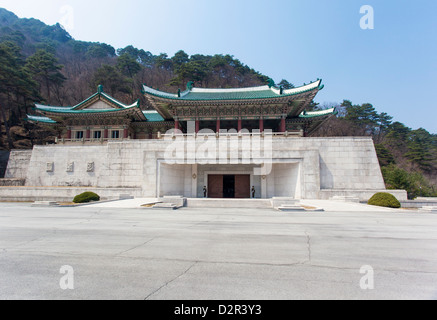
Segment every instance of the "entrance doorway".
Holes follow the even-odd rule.
[[[224,175],[223,178],[223,198],[235,198],[235,182],[236,180],[234,175]]]
[[[250,198],[250,193],[251,189],[250,182],[250,175],[208,175],[208,194],[209,198],[227,198],[229,199],[233,198],[240,199]]]

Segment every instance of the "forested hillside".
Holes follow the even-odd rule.
[[[377,153],[387,187],[391,189],[400,189],[407,190],[411,199],[421,196],[437,196],[437,134],[431,134],[423,128],[414,130],[399,122],[393,122],[391,116],[386,113],[378,113],[372,104],[354,105],[351,101],[345,100],[336,108],[339,112],[338,116],[329,120],[317,133],[318,136],[372,136],[375,143]]]
[[[181,50],[171,57],[164,53],[158,55],[130,46],[118,50],[107,44],[78,41],[74,39],[60,25],[48,26],[37,19],[21,19],[11,12],[0,8],[0,118],[1,122],[0,149],[29,148],[36,144],[43,144],[54,140],[54,132],[23,121],[25,115],[31,113],[35,102],[63,106],[76,104],[94,93],[99,84],[103,84],[106,92],[127,104],[141,97],[143,109],[149,108],[140,91],[142,83],[167,91],[176,92],[178,88],[183,89],[188,81],[194,81],[196,86],[220,88],[256,86],[266,84],[269,77],[261,74],[230,55],[189,55]],[[331,120],[317,132],[317,136],[373,136],[388,188],[408,189],[410,197],[437,195],[437,136],[423,129],[413,130],[401,123],[392,121],[392,117],[385,113],[378,113],[371,104],[355,105],[346,99],[338,107],[339,115]],[[279,83],[285,88],[294,87],[286,79]],[[324,108],[313,102],[309,109]],[[378,106],[382,111],[385,106]]]
[[[96,92],[98,84],[102,84],[109,94],[122,101],[129,103],[141,97],[143,107],[148,108],[147,103],[141,93],[141,84],[145,84],[165,90],[176,92],[178,88],[185,88],[187,81],[194,81],[196,86],[211,87],[241,87],[265,84],[268,78],[245,65],[230,55],[219,55],[209,56],[197,54],[190,56],[183,51],[178,51],[172,58],[165,54],[154,55],[147,51],[129,46],[118,50],[107,44],[78,41],[72,38],[60,25],[48,26],[36,19],[20,19],[12,13],[4,9],[0,9],[0,79],[1,83],[0,94],[0,117],[2,124],[2,139],[0,139],[0,148],[28,148],[34,144],[43,143],[50,140],[50,134],[22,121],[27,113],[32,112],[31,108],[36,101],[46,104],[63,106],[76,104]]]

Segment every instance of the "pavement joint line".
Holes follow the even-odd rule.
[[[0,294],[4,298],[95,298],[174,299],[194,299],[198,298],[225,299],[253,298],[264,299],[327,298],[362,299],[435,298],[437,274],[437,255],[433,254],[437,246],[437,220],[430,216],[380,212],[361,214],[357,212],[336,212],[313,215],[274,215],[266,211],[208,209],[185,211],[178,214],[173,212],[145,213],[122,209],[29,209],[23,206],[10,206],[0,215],[0,264],[3,268],[5,287]],[[66,295],[58,290],[58,270],[61,265],[71,265],[79,277],[78,290]],[[365,265],[373,267],[377,291],[359,291],[360,268]]]
[[[161,290],[166,287],[171,283],[177,280],[182,277],[190,271],[198,262],[199,261],[195,261],[192,265],[187,268],[184,272],[173,279],[167,282],[156,290],[154,291],[144,298],[144,300],[148,300],[149,298],[157,293]]]
[[[307,238],[307,245],[308,255],[308,259],[307,263],[311,263],[312,258],[311,245],[311,238],[308,232],[306,231],[305,230],[305,234]]]
[[[262,263],[252,262],[230,261],[215,261],[195,260],[160,258],[147,258],[147,260],[154,261],[170,261],[190,263],[201,264],[212,264],[235,265],[263,266],[278,267],[288,267],[305,266],[315,268],[322,268],[338,270],[350,270],[354,271],[359,270],[359,267],[342,267],[326,265],[323,265],[305,262],[298,262],[286,264],[278,264]],[[6,251],[9,253],[28,253],[32,254],[61,255],[73,257],[90,257],[111,258],[111,255],[89,254],[78,254],[61,252],[27,251]],[[435,271],[412,270],[390,269],[385,268],[383,269],[378,268],[377,272],[402,273],[414,273],[437,274],[437,270]],[[144,260],[146,257],[130,256],[116,256],[116,258],[136,260]]]
[[[7,248],[3,248],[3,250],[11,252],[10,250],[18,249],[19,248],[27,245],[33,242],[35,242],[50,236],[51,235],[44,235],[37,238],[31,240],[25,241],[27,242],[20,243],[12,247]],[[51,234],[56,233],[56,231],[54,230],[52,230]]]
[[[146,245],[156,239],[158,237],[153,237],[155,238],[150,239],[143,243],[139,245],[135,246],[131,248],[121,252],[115,255],[116,256],[120,256],[128,252],[136,249]]]

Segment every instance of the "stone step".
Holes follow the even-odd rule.
[[[432,213],[437,213],[437,206],[425,206],[420,209],[421,212]]]
[[[119,200],[130,200],[135,199],[135,197],[129,194],[120,194],[119,196]]]
[[[194,208],[255,208],[272,208],[271,201],[270,199],[208,199],[197,199],[191,198],[193,199],[187,199],[187,207]]]
[[[58,206],[60,205],[56,202],[52,201],[36,201],[30,206],[35,207],[49,207]]]
[[[357,197],[349,196],[335,196],[331,198],[331,200],[336,201],[348,202],[359,203],[360,201],[361,200]]]
[[[176,210],[180,208],[180,207],[175,204],[169,203],[158,203],[151,207],[151,209],[159,209]]]
[[[300,201],[290,197],[274,197],[270,200],[271,202],[271,207],[273,208],[277,208],[283,206],[294,206],[299,205]]]
[[[178,207],[185,207],[186,205],[187,200],[185,197],[181,196],[165,196],[161,198],[160,197],[160,202],[165,203],[173,204],[177,206]]]
[[[275,210],[283,212],[303,212],[307,210],[299,205],[283,205],[279,207],[275,207]]]

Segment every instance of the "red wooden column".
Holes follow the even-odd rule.
[[[86,132],[85,138],[88,140],[91,138],[91,132],[89,127],[88,129],[87,127]]]
[[[180,130],[180,124],[178,120],[175,120],[175,130]]]
[[[197,134],[200,130],[200,122],[201,121],[197,120],[195,122],[195,131]]]
[[[264,132],[264,119],[262,118],[260,118],[259,123],[259,128],[260,132]]]
[[[123,137],[124,139],[128,139],[129,135],[129,131],[128,128],[124,128],[123,132],[124,131]]]
[[[67,131],[66,139],[71,140],[72,136],[72,130],[69,128]]]
[[[104,133],[103,137],[104,139],[108,139],[108,135],[109,133],[108,128],[106,128],[104,129]]]
[[[280,132],[284,133],[286,130],[286,121],[285,117],[282,117],[281,119]]]
[[[219,133],[221,128],[221,123],[220,119],[217,119],[216,126],[216,133]]]
[[[238,132],[241,132],[242,128],[242,120],[240,117],[238,120]]]

